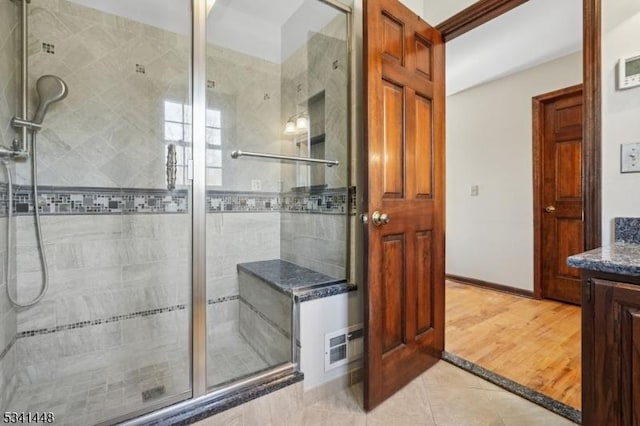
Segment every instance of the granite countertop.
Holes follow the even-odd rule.
[[[279,259],[242,263],[237,265],[238,270],[251,274],[283,293],[294,295],[297,301],[302,302],[357,290],[357,285],[349,283],[344,279],[340,279]]]
[[[622,242],[616,242],[606,246],[579,254],[571,256],[567,259],[567,264],[573,267],[590,270],[632,276],[640,276],[640,244],[636,243]]]

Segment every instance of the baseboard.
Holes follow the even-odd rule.
[[[472,285],[478,287],[489,289],[502,292],[520,296],[535,299],[533,291],[526,290],[503,285],[476,279],[449,274],[446,274],[445,278],[449,280],[464,284]]]

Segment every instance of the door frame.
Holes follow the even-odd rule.
[[[542,230],[543,210],[543,183],[542,162],[545,136],[543,127],[545,120],[545,105],[550,101],[569,95],[576,94],[582,91],[584,100],[584,92],[582,83],[536,96],[532,98],[533,136],[533,195],[534,241],[533,250],[534,254],[533,295],[535,299],[542,299],[543,295],[543,268],[542,243],[543,235]],[[583,204],[583,216],[584,214],[584,202]]]
[[[583,0],[583,118],[582,185],[584,221],[583,225],[584,251],[590,250],[601,246],[601,80],[601,0]],[[445,43],[459,36],[524,3],[529,0],[481,0],[436,26],[442,34]]]

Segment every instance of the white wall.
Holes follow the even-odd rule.
[[[423,13],[421,16],[431,25],[437,25],[476,2],[478,0],[423,0]]]
[[[623,216],[640,217],[640,174],[620,174],[620,144],[640,142],[640,87],[620,92],[616,90],[615,66],[620,56],[640,54],[640,4],[636,1],[614,0],[603,3],[602,74],[602,197],[603,228],[602,237],[603,245],[613,240],[613,218]]]
[[[529,290],[533,290],[533,192],[532,169],[532,97],[538,95],[580,83],[582,79],[582,53],[578,52],[511,76],[461,92],[447,98],[446,149],[447,214],[446,241],[446,273]],[[470,185],[479,185],[479,197],[470,197]]]
[[[362,322],[362,304],[358,292],[351,292],[301,303],[300,308],[300,334],[301,352],[300,367],[305,376],[304,385],[305,391],[314,388],[343,376],[353,369],[359,368],[363,365],[360,360],[332,369],[327,372],[324,371],[324,359],[325,355],[324,344],[325,334],[333,332]]]
[[[410,9],[415,13],[422,17],[424,17],[424,7],[423,0],[400,0],[400,2]]]

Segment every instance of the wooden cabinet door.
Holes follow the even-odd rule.
[[[584,313],[587,322],[583,335],[583,353],[586,358],[583,367],[583,426],[640,426],[640,286],[595,279],[592,285],[592,301]]]
[[[367,285],[365,293],[365,314],[366,344],[364,390],[365,409],[370,410],[423,372],[440,358],[444,347],[444,48],[441,34],[396,0],[365,0],[365,41],[366,103],[365,134],[367,139],[368,175],[368,248]]]

